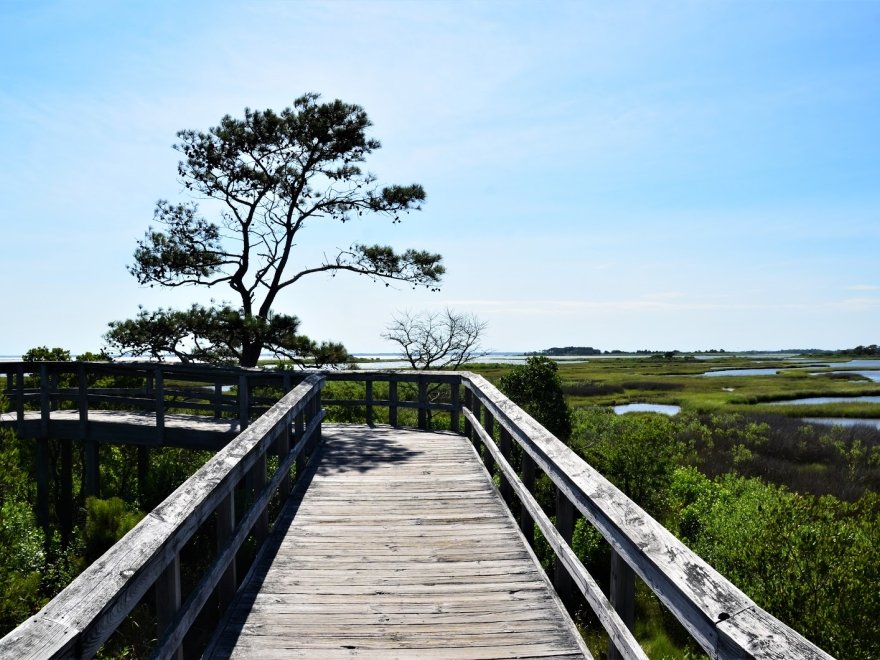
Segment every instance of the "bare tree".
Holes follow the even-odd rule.
[[[405,358],[414,369],[447,368],[458,369],[461,365],[487,354],[481,347],[481,340],[488,323],[478,319],[475,315],[456,312],[447,308],[442,312],[401,313],[395,316],[382,335],[386,339],[397,343],[401,348]]]

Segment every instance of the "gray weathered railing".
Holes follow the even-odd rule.
[[[298,462],[298,472],[320,438],[320,425],[324,415],[319,396],[326,380],[319,374],[310,375],[219,452],[126,535],[40,611],[0,641],[0,658],[92,657],[152,586],[156,594],[159,638],[153,657],[181,657],[181,643],[193,622],[215,589],[221,603],[229,603],[237,587],[235,558],[247,537],[253,534],[259,544],[269,531],[267,506],[276,490],[285,498],[291,487],[290,469]],[[218,553],[193,590],[182,602],[179,551],[207,520],[216,513]],[[234,492],[245,479],[253,496],[249,508],[236,517]],[[278,466],[270,478],[267,474],[267,455],[272,449],[279,455]]]
[[[537,527],[555,554],[554,585],[565,603],[576,586],[609,635],[611,657],[646,658],[632,634],[634,576],[639,576],[712,658],[827,658],[831,657],[757,605],[481,376],[466,372],[386,372],[354,370],[311,374],[292,392],[230,444],[41,612],[0,642],[0,657],[6,648],[41,649],[40,658],[60,649],[70,656],[87,656],[118,624],[151,584],[172,603],[180,598],[174,575],[176,552],[197,526],[196,522],[218,510],[218,527],[230,539],[194,592],[169,620],[160,622],[160,655],[179,647],[186,630],[214,587],[225,589],[227,599],[234,583],[222,579],[250,524],[268,528],[263,518],[268,489],[233,532],[226,501],[232,485],[254,466],[265,475],[265,449],[277,438],[282,438],[293,428],[294,444],[270,483],[282,483],[281,469],[295,460],[325,414],[318,406],[364,409],[362,421],[373,425],[379,417],[396,427],[402,410],[416,410],[415,425],[424,429],[437,423],[436,413],[448,414],[448,427],[457,433],[463,420],[465,434],[476,444],[490,474],[499,474],[501,495],[509,502],[519,499],[519,524],[526,541],[533,543]],[[575,520],[580,514],[599,531],[612,548],[610,589],[607,597],[571,549]],[[557,491],[554,523],[532,496],[538,470],[549,476]],[[320,400],[318,392],[325,382],[358,383],[358,395]],[[109,591],[85,598],[82,585],[106,579]],[[258,376],[277,385],[285,375],[262,373]],[[124,567],[134,555],[140,563],[130,576]],[[415,389],[415,397],[399,396],[399,385]],[[518,469],[513,467],[514,444],[521,448]],[[300,414],[308,409],[311,421],[306,430]],[[207,371],[200,371],[202,380],[209,380]],[[53,646],[42,645],[44,636]],[[12,375],[21,383],[20,371]]]

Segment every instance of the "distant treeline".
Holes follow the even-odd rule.
[[[626,351],[617,349],[604,351],[587,346],[568,346],[566,347],[554,347],[525,354],[532,356],[545,356],[549,357],[570,356],[613,355],[653,355],[670,353],[675,354],[680,354],[681,352],[677,350],[671,351],[661,351],[646,349],[642,349],[634,351]],[[706,351],[693,351],[693,353],[698,353],[721,354],[725,353],[725,349],[711,349]]]

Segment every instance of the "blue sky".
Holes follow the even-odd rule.
[[[555,345],[589,345],[604,349],[841,348],[880,340],[880,2],[632,2],[523,3],[509,2],[52,2],[0,0],[0,276],[3,284],[0,354],[19,354],[33,345],[65,346],[75,352],[98,349],[108,321],[134,316],[139,303],[149,308],[232,298],[223,291],[142,289],[126,270],[136,243],[150,223],[156,199],[184,199],[176,173],[175,133],[182,128],[208,129],[225,114],[240,115],[244,107],[282,109],[307,90],[363,105],[383,146],[367,163],[382,183],[423,183],[429,196],[425,209],[394,226],[381,220],[306,229],[301,249],[315,253],[363,240],[442,252],[448,271],[441,293],[375,286],[358,278],[314,276],[282,295],[277,311],[299,315],[304,333],[361,351],[393,350],[380,336],[395,311],[453,308],[487,320],[486,344],[494,350],[533,350]]]

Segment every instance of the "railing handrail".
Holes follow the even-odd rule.
[[[479,374],[462,373],[463,383],[551,480],[559,490],[602,535],[611,546],[651,589],[712,658],[832,658],[801,635],[762,609],[637,505],[621,491]],[[467,416],[472,424],[477,422],[477,416],[472,414]]]
[[[325,380],[320,374],[308,376],[274,406],[216,454],[98,560],[92,564],[38,613],[0,640],[0,658],[91,657],[131,611],[150,587],[162,580],[176,582],[179,605],[179,551],[206,519],[232,498],[233,490],[251,469],[262,463],[265,482],[265,454],[275,442],[290,431],[299,416],[317,399]],[[309,425],[302,429],[295,446],[283,457],[271,481],[260,492],[248,512],[231,532],[225,546],[182,608],[175,613],[158,647],[172,653],[178,648],[186,630],[235,558],[235,554],[258,519],[262,516],[274,488],[283,482],[293,463],[319,428],[323,413],[314,408]],[[169,569],[177,575],[168,576]]]

